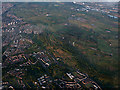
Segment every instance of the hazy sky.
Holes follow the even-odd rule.
[[[5,2],[60,2],[58,1],[65,2],[69,2],[73,1],[82,2],[116,2],[120,1],[120,0],[0,0],[0,1]]]

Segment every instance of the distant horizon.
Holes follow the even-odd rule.
[[[0,0],[2,2],[74,2],[72,1],[79,2],[119,2],[120,0]]]

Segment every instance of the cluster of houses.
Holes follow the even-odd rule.
[[[38,60],[39,60],[44,67],[48,67],[52,62],[51,61],[45,53],[44,51],[40,51],[42,52],[40,52],[35,53],[34,51],[33,56]]]
[[[33,33],[33,34],[39,34],[42,33],[42,28],[44,28],[42,26],[41,27],[39,27],[35,25],[29,25],[29,24],[27,24],[23,26],[22,27],[21,29],[23,29],[21,30],[24,33],[30,34]],[[23,31],[22,30],[23,30]]]
[[[26,59],[25,55],[24,54],[20,54],[15,56],[10,56],[7,58],[7,62],[10,63],[20,62]]]
[[[43,89],[48,88],[52,88],[48,85],[51,85],[49,84],[53,82],[52,81],[49,76],[47,76],[46,74],[41,77],[37,79],[42,88],[45,88]]]
[[[15,70],[8,71],[7,73],[18,78],[18,79],[22,80],[22,76],[24,76],[24,75],[23,71],[19,69],[15,69]]]
[[[119,18],[117,16],[118,16],[117,13],[115,17],[114,15],[110,15],[111,12],[113,14],[118,12],[118,8],[117,7],[113,7],[105,8],[106,4],[101,3],[103,4],[98,3],[94,3],[94,2],[90,4],[92,5],[90,5],[87,3],[80,3],[76,2],[78,3],[74,2],[72,3],[77,4],[85,6],[84,7],[80,9],[78,8],[74,9],[77,11],[84,11],[89,12],[90,10],[99,12],[106,13],[109,15],[107,16],[115,19]],[[72,9],[73,9],[73,8],[72,7]]]
[[[75,75],[71,73],[66,73],[66,74],[69,78],[71,80],[58,80],[60,81],[59,86],[61,88],[73,88],[71,89],[75,88],[74,89],[78,88],[82,89],[84,87],[87,89],[92,88],[93,89],[97,89],[101,90],[100,86],[98,84],[88,77],[88,75],[78,71],[75,71],[77,72],[73,72],[77,74]]]

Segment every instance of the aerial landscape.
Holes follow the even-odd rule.
[[[2,88],[6,90],[6,89],[10,88],[16,90],[19,88],[24,89],[54,89],[58,88],[69,89],[69,88],[74,89],[80,89],[84,90],[88,89],[95,90],[101,90],[107,88],[119,88],[118,75],[119,72],[118,67],[118,20],[119,16],[118,11],[118,3],[116,2],[71,2],[11,2],[3,2],[2,5]]]

